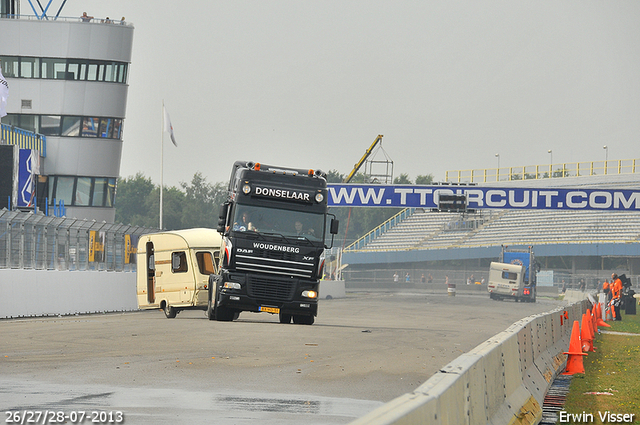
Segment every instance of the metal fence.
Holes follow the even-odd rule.
[[[31,212],[11,211],[2,208],[0,212],[0,268],[51,270],[85,270],[136,271],[135,256],[138,240],[141,235],[159,231],[157,229],[119,224],[114,224],[92,220],[47,216]]]
[[[445,182],[470,183],[482,183],[523,180],[588,176],[605,175],[634,174],[640,173],[640,159],[626,159],[622,160],[612,160],[555,164],[533,165],[514,167],[504,167],[484,169],[446,171]]]
[[[46,157],[46,136],[6,124],[0,124],[0,144],[16,145],[21,149],[31,149],[38,150],[41,157]]]

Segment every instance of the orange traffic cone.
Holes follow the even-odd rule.
[[[585,373],[582,356],[586,356],[587,354],[582,352],[580,337],[580,325],[578,321],[574,321],[570,342],[569,351],[563,353],[568,355],[567,363],[565,371],[562,375],[572,375],[576,373]]]
[[[605,322],[602,318],[602,309],[603,305],[599,303],[597,304],[596,317],[596,325],[602,327],[611,327],[610,325]]]
[[[593,338],[590,325],[590,321],[589,317],[586,312],[582,317],[582,323],[580,335],[581,336],[582,350],[585,352],[594,351],[593,346]]]
[[[605,316],[604,320],[613,320],[612,314],[611,307],[609,303],[605,303]]]
[[[595,318],[593,314],[591,309],[587,309],[586,315],[589,322],[589,328],[591,336],[592,341],[594,340],[595,334],[597,330],[595,326]]]
[[[589,311],[588,309],[587,312],[588,316],[590,313],[590,320],[589,322],[591,334],[591,346],[592,350],[590,351],[594,351],[598,348],[593,345],[595,341],[595,337],[598,330],[597,328],[597,324],[594,312],[594,310]]]

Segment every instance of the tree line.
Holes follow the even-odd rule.
[[[209,183],[201,172],[196,172],[190,182],[180,182],[179,186],[164,187],[163,198],[163,225],[166,230],[174,230],[198,227],[216,228],[220,205],[226,201],[228,182]],[[157,228],[159,224],[159,185],[154,184],[151,179],[139,171],[136,175],[118,179],[116,198],[116,222],[146,227]],[[340,220],[340,231],[335,245],[347,244],[358,239],[380,224],[399,212],[399,208],[361,208],[333,207],[328,210]],[[341,183],[346,176],[334,170],[327,172],[327,182],[332,183]],[[433,175],[421,175],[416,178],[415,184],[426,185],[433,183]],[[401,174],[393,180],[393,184],[414,184],[407,174]],[[365,181],[365,176],[359,172],[350,182],[361,183]]]

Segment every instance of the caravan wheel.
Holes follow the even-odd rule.
[[[175,318],[177,313],[176,309],[165,302],[163,310],[165,314],[166,318],[172,319],[170,318]]]

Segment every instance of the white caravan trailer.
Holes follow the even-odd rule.
[[[217,273],[221,242],[221,236],[216,230],[204,228],[189,229],[142,235],[138,243],[137,254],[137,301],[140,309],[163,309],[167,318],[174,318],[182,309],[199,309],[206,310],[208,303],[208,285],[209,275]]]

